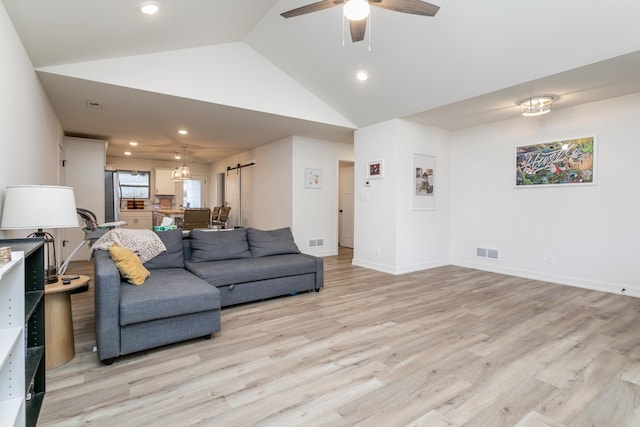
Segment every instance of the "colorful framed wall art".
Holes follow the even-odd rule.
[[[520,188],[527,187],[564,185],[568,186],[583,185],[594,185],[596,176],[596,136],[588,136],[579,138],[555,141],[531,145],[517,146],[515,150],[515,187]]]

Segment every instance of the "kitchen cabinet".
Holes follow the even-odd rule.
[[[176,183],[172,179],[172,169],[160,169],[156,168],[155,171],[155,195],[176,195]]]
[[[120,220],[124,221],[128,223],[120,228],[137,229],[153,229],[152,212],[148,211],[140,211],[131,210],[127,211],[120,211]]]
[[[42,239],[9,239],[0,241],[0,246],[12,246],[12,260],[0,268],[0,304],[5,307],[0,317],[0,426],[36,426],[45,392],[45,365],[44,262],[44,247]]]

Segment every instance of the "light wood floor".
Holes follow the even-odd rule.
[[[48,371],[47,393],[38,426],[238,426],[242,425],[305,426],[640,426],[640,299],[574,288],[455,267],[445,267],[412,274],[393,276],[349,265],[352,252],[343,250],[338,257],[325,258],[325,288],[319,293],[302,294],[223,309],[222,331],[210,340],[199,339],[117,359],[112,366],[101,366],[92,350],[94,344],[93,291],[72,296],[77,355],[70,363]],[[70,266],[69,272],[93,274],[88,262]]]

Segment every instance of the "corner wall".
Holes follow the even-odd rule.
[[[224,174],[226,185],[226,201],[231,207],[231,218],[230,225],[235,226],[240,223],[239,209],[240,193],[238,174],[237,170],[227,172],[227,167],[234,167],[255,162],[255,166],[242,168],[242,224],[246,227],[253,227],[261,229],[276,229],[292,225],[291,177],[292,151],[293,137],[288,137],[242,153],[212,164],[209,178],[210,182],[210,200],[218,200],[216,180],[219,174]]]
[[[295,241],[302,252],[319,256],[337,255],[338,249],[338,192],[339,162],[342,160],[353,161],[353,147],[348,144],[295,136],[291,136],[215,163],[211,169],[210,178],[214,183],[218,174],[225,173],[227,166],[256,162],[256,166],[243,169],[242,184],[243,226],[268,230],[286,227],[291,227]],[[238,203],[239,190],[237,184],[236,171],[230,171],[226,179],[226,199],[232,207],[232,215]],[[305,168],[323,169],[322,188],[310,189],[304,186]],[[319,247],[309,247],[309,239],[323,239],[323,245]],[[217,200],[216,185],[212,185],[210,199]],[[232,224],[238,225],[237,209]]]
[[[392,274],[401,274],[449,264],[450,243],[450,202],[451,198],[450,181],[450,132],[398,119],[359,129],[355,135],[355,243],[353,264]],[[435,210],[412,210],[412,199],[415,189],[414,153],[435,156],[437,161],[435,190],[436,206]],[[383,177],[378,179],[367,179],[366,174],[368,162],[383,160]],[[371,185],[365,186],[366,180]]]
[[[457,265],[610,292],[621,292],[640,297],[640,270],[638,266],[638,242],[640,238],[639,206],[635,162],[640,156],[640,93],[580,106],[553,111],[548,115],[530,118],[519,117],[510,120],[457,131],[453,133],[452,214],[452,262]],[[514,188],[514,150],[516,145],[526,145],[593,135],[597,138],[597,184],[592,186],[566,186],[526,188]],[[476,247],[500,249],[500,259],[496,261],[476,257]]]
[[[294,135],[293,140],[292,185],[291,189],[293,214],[292,227],[297,244],[302,252],[318,256],[338,255],[339,191],[339,161],[353,161],[353,145],[302,137]],[[306,168],[322,169],[322,179],[321,188],[305,188],[305,172]],[[311,246],[310,241],[322,240],[322,246]]]

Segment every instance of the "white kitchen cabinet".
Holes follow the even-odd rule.
[[[155,195],[176,195],[176,183],[172,179],[172,169],[163,169],[155,168]]]
[[[148,211],[140,211],[131,210],[127,211],[120,211],[120,220],[124,221],[128,224],[120,228],[137,229],[153,229],[152,212]]]

